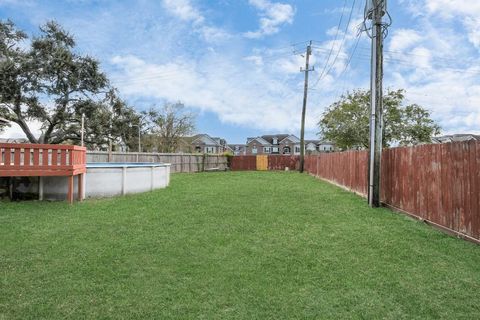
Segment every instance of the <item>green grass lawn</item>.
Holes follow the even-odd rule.
[[[426,225],[385,209],[369,209],[364,199],[306,175],[295,173],[253,172],[182,174],[172,176],[171,186],[163,190],[120,198],[87,201],[71,207],[64,203],[0,203],[0,319],[52,319],[75,318],[106,319],[221,319],[390,318],[456,318],[471,319],[480,317],[480,247],[446,235]]]

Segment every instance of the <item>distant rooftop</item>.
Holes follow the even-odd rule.
[[[475,140],[480,141],[480,135],[472,134],[455,134],[451,135],[447,135],[435,137],[432,138],[432,142],[435,143],[459,142],[466,141]]]

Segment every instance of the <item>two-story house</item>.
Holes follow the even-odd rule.
[[[300,139],[294,135],[288,134],[275,134],[273,135],[265,135],[257,137],[247,138],[246,149],[246,154],[250,155],[265,154],[275,154],[292,155],[296,155],[300,154]]]
[[[212,137],[207,134],[198,134],[190,138],[191,142],[190,143],[190,148],[192,152],[200,153],[219,154],[226,152],[229,148],[227,144],[226,140],[218,137]]]
[[[232,152],[235,156],[240,155],[246,155],[246,145],[244,144],[229,144],[228,147],[230,152]]]

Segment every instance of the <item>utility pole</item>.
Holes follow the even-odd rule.
[[[300,166],[299,170],[302,174],[304,170],[305,142],[304,138],[305,130],[305,122],[306,110],[308,90],[308,75],[310,71],[314,71],[314,67],[311,69],[309,69],[309,58],[311,54],[312,50],[311,49],[312,41],[310,41],[306,49],[306,53],[305,57],[306,61],[305,65],[305,69],[300,68],[300,72],[304,72],[305,76],[304,85],[304,92],[301,123],[300,144]]]
[[[141,126],[139,123],[138,128],[138,151],[140,154],[141,150]]]
[[[138,125],[131,125],[131,127],[137,127],[138,129],[138,153],[142,152],[141,151],[141,129],[142,125],[141,124],[141,120]]]
[[[84,144],[84,127],[85,115],[86,114],[82,113],[81,118],[81,145],[83,148]]]
[[[386,11],[386,0],[367,0],[368,19],[372,19],[371,76],[371,98],[370,127],[369,170],[368,202],[370,207],[380,207],[380,201],[381,161],[383,126],[383,88],[382,84],[383,76],[383,37],[384,39],[382,18]],[[371,3],[371,8],[368,8],[368,3]]]

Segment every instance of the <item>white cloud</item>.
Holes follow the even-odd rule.
[[[262,56],[255,55],[251,55],[244,58],[245,61],[249,61],[253,63],[257,66],[262,66],[264,62]]]
[[[287,24],[292,24],[295,13],[295,9],[291,5],[282,3],[276,3],[266,0],[249,0],[249,3],[257,9],[259,10],[260,18],[260,25],[258,31],[250,31],[245,33],[244,36],[248,38],[260,38],[266,35],[269,35],[277,33],[282,25]]]
[[[166,9],[174,15],[181,19],[181,20],[194,22],[195,23],[203,23],[205,19],[199,11],[195,8],[193,6],[189,0],[163,0],[163,4]]]
[[[15,123],[11,123],[11,126],[6,128],[3,132],[0,133],[0,137],[5,138],[24,138],[26,137],[23,131],[20,127],[20,126]],[[41,134],[41,123],[36,121],[29,121],[28,124],[29,127],[34,136],[38,138]]]
[[[250,56],[243,59],[244,63],[231,64],[231,61],[243,61],[234,57],[220,57],[214,53],[199,61],[195,62],[179,59],[174,62],[166,64],[157,64],[149,63],[135,56],[117,56],[111,61],[121,69],[121,73],[117,77],[131,80],[126,83],[117,83],[121,93],[130,97],[144,97],[159,101],[174,101],[181,100],[188,106],[197,109],[216,113],[223,122],[265,130],[290,130],[298,128],[298,117],[301,106],[302,92],[301,87],[303,80],[297,66],[295,75],[289,76],[284,73],[279,74],[278,67],[285,63],[280,59],[274,60],[276,68],[268,65],[264,69],[252,68],[252,64],[260,63],[263,57],[255,56]],[[316,119],[308,122],[308,129],[314,132]],[[311,113],[321,105],[312,106]]]
[[[465,0],[433,0],[413,1],[403,0],[410,12],[416,14],[415,23],[408,29],[402,29],[394,31],[391,38],[387,38],[389,50],[397,52],[386,52],[386,59],[387,69],[385,69],[386,83],[391,83],[397,88],[403,88],[407,91],[406,95],[410,103],[417,103],[431,110],[433,118],[439,122],[444,132],[448,134],[453,133],[476,132],[480,131],[480,111],[477,107],[480,103],[480,93],[478,84],[480,80],[480,70],[476,67],[480,62],[476,54],[471,53],[480,50],[480,2]]]
[[[389,43],[389,50],[396,51],[403,51],[410,48],[414,45],[418,43],[423,40],[422,36],[418,31],[411,29],[396,29],[392,34]]]
[[[430,14],[435,13],[447,18],[452,18],[459,14],[466,15],[480,15],[480,2],[476,1],[468,0],[425,0],[425,7]]]
[[[462,23],[467,32],[467,37],[471,44],[474,45],[477,50],[480,50],[480,1],[462,0],[422,0],[424,1],[403,0],[409,7],[411,11],[418,15],[423,15],[431,18],[436,17],[446,21],[456,21]]]
[[[200,10],[193,5],[190,0],[163,0],[163,5],[166,10],[176,17],[183,21],[192,23],[192,27],[195,32],[199,33],[204,40],[208,42],[214,42],[212,43],[223,41],[228,39],[232,36],[226,31],[221,28],[213,26],[207,23],[206,19]]]

